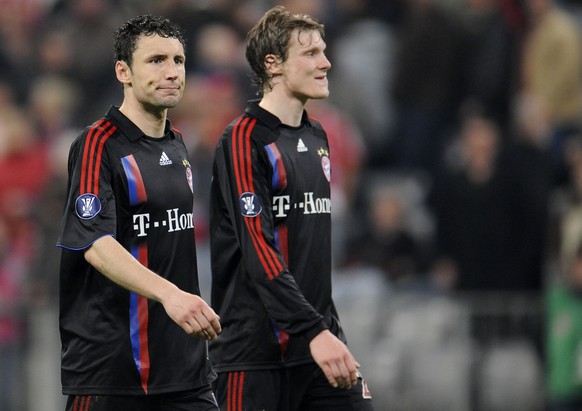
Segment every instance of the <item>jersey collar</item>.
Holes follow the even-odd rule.
[[[257,118],[268,127],[273,130],[274,130],[285,125],[273,114],[259,106],[260,100],[253,100],[248,102],[246,109],[246,112],[253,116]],[[301,125],[303,125],[308,121],[308,117],[307,112],[303,110]]]
[[[120,128],[130,141],[136,141],[143,137],[147,137],[146,136],[139,127],[138,127],[128,118],[115,106],[111,106],[107,113],[107,117],[111,119],[120,126]],[[167,118],[166,120],[164,135],[168,135],[169,134],[173,137],[175,137],[170,122]]]

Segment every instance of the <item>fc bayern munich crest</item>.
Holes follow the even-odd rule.
[[[329,152],[328,150],[321,147],[321,148],[317,150],[317,154],[321,157],[322,167],[324,173],[329,183],[331,180],[331,163],[329,157]]]
[[[193,177],[192,172],[190,167],[187,167],[186,170],[186,175],[188,184],[192,192],[193,192]]]
[[[323,172],[329,183],[331,179],[331,164],[330,160],[328,156],[322,156],[321,159]]]

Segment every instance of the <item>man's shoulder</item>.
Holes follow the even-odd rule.
[[[327,140],[327,133],[323,127],[320,121],[314,117],[308,116],[307,121],[308,125],[309,124],[312,129],[313,134],[325,140]]]
[[[111,144],[120,144],[122,141],[121,137],[122,133],[119,126],[106,117],[104,117],[85,127],[84,127],[72,143],[71,148],[71,154],[74,155],[93,156],[110,149]]]
[[[258,144],[265,145],[272,143],[277,139],[279,132],[266,124],[259,118],[250,113],[246,112],[245,113],[236,118],[226,127],[222,136],[222,141],[226,140],[232,142],[237,142],[241,143],[245,141],[252,141]]]
[[[119,126],[110,119],[106,117],[103,117],[89,125],[86,126],[76,140],[98,139],[106,141],[110,137],[115,137],[119,132]]]

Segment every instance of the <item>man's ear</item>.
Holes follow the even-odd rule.
[[[269,54],[265,56],[264,60],[264,64],[266,71],[270,73],[272,77],[273,76],[281,73],[281,59],[276,56],[272,54]]]
[[[115,63],[115,70],[116,76],[118,80],[121,84],[130,84],[131,82],[130,78],[131,76],[131,70],[129,66],[128,66],[126,62],[120,60]]]

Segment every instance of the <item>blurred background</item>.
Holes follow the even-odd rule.
[[[102,116],[111,104],[120,105],[122,94],[113,72],[112,32],[122,22],[141,13],[162,14],[180,23],[187,32],[187,87],[182,103],[170,112],[171,121],[183,132],[191,156],[196,190],[195,216],[203,297],[209,299],[208,200],[213,146],[227,124],[243,110],[246,100],[256,98],[244,57],[245,34],[268,8],[280,3],[292,11],[312,14],[325,24],[330,69],[330,99],[309,103],[308,112],[325,126],[330,139],[334,230],[334,296],[348,339],[374,397],[377,411],[534,411],[548,409],[582,397],[582,1],[520,0],[114,0],[0,0],[0,341],[0,411],[53,411],[65,409],[60,384],[60,344],[58,334],[58,270],[60,254],[56,245],[66,186],[66,160],[70,143],[84,127]]]

